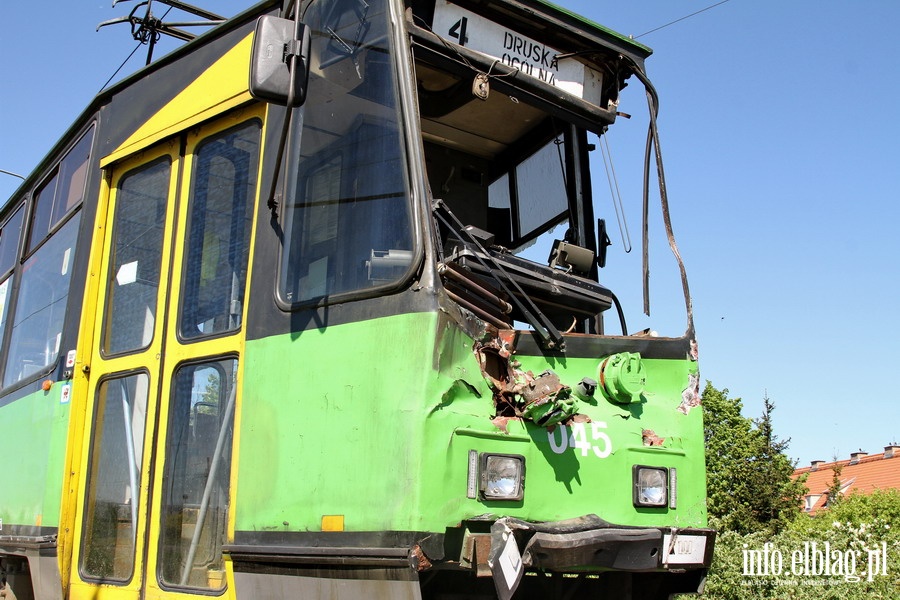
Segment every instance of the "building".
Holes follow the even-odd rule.
[[[794,478],[807,474],[806,485],[808,489],[805,499],[803,511],[812,514],[828,506],[828,491],[833,482],[835,466],[840,468],[840,495],[855,493],[867,494],[879,489],[900,488],[900,445],[892,444],[886,446],[883,453],[869,455],[862,450],[852,453],[849,460],[830,462],[815,460],[807,467],[795,469]]]

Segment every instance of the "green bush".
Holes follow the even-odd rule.
[[[867,495],[854,494],[814,516],[801,513],[778,534],[765,530],[744,534],[732,531],[719,531],[714,559],[703,598],[712,600],[777,599],[808,600],[895,600],[900,598],[900,490],[886,490]],[[814,554],[824,555],[826,549],[831,553],[827,576],[819,561],[813,566],[808,559]],[[777,556],[781,556],[781,572],[777,575],[771,572],[778,567]],[[878,572],[869,574],[869,556]],[[768,557],[769,574],[762,574],[765,570],[761,564]],[[804,572],[808,566],[822,571]],[[752,564],[750,559],[761,559]]]

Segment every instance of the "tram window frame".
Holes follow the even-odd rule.
[[[67,308],[81,221],[81,211],[76,211],[35,251],[22,262],[20,276],[16,283],[13,303],[7,317],[9,327],[3,375],[3,387],[8,388],[38,378],[56,365],[62,348],[62,335],[65,328]],[[48,297],[39,290],[33,291],[30,286],[41,283],[44,275],[57,276],[58,267],[60,280],[48,284],[50,293],[59,293],[57,297],[50,296],[47,304],[22,316],[19,310],[24,304],[33,309],[32,299]],[[30,363],[28,357],[39,357],[43,343],[43,361]],[[61,257],[62,262],[51,262],[54,255]],[[38,326],[35,334],[34,323]],[[52,269],[43,268],[52,265]]]
[[[417,194],[409,129],[405,124],[404,83],[398,71],[398,58],[403,55],[391,28],[389,0],[371,2],[363,17],[345,14],[335,7],[311,2],[302,17],[310,32],[310,75],[306,102],[298,109],[287,157],[293,165],[280,210],[284,233],[280,249],[276,288],[276,304],[285,312],[392,294],[406,287],[420,267],[424,253]],[[335,170],[328,176],[340,178],[325,186],[331,194],[336,188],[338,197],[325,199],[311,196],[316,187],[312,181],[322,167]],[[333,27],[355,45],[352,53],[335,53]],[[323,238],[322,231],[310,231],[312,220],[333,227],[335,236]],[[360,29],[360,18],[366,25]]]
[[[87,191],[97,127],[95,122],[91,122],[44,175],[23,205],[25,209],[17,247],[15,266],[8,280],[14,283],[8,293],[3,335],[4,361],[0,364],[2,389],[6,390],[20,387],[45,375],[56,367],[62,348],[62,337],[66,327],[69,297],[81,232],[81,211]],[[28,306],[29,312],[23,316],[19,314],[28,300],[29,288],[43,271],[55,276],[55,270],[37,269],[51,264],[59,265],[59,280],[50,285],[52,293],[61,292],[54,300],[37,311]],[[44,358],[29,367],[21,346],[36,340],[45,345]],[[61,239],[70,243],[62,250],[60,263],[52,263],[44,255]],[[44,333],[35,337],[31,331],[19,328],[40,318],[45,318],[47,327],[38,329]],[[51,311],[50,316],[42,316],[47,309]],[[46,220],[41,216],[45,212],[49,216]],[[52,189],[51,196],[43,195]],[[65,205],[58,204],[65,197]],[[48,212],[40,207],[50,207]]]
[[[61,227],[70,215],[82,205],[86,192],[86,186],[89,174],[95,127],[93,122],[69,149],[62,158],[36,188],[32,196],[31,211],[29,218],[28,237],[25,255],[28,256],[34,252]],[[80,162],[70,162],[85,151],[84,159]],[[65,196],[65,208],[60,211],[60,202]],[[45,194],[52,184],[52,193],[49,198]],[[74,183],[81,183],[76,188]]]
[[[252,226],[256,207],[262,139],[262,122],[257,117],[205,136],[196,143],[192,152],[191,169],[191,186],[188,199],[186,230],[181,280],[177,335],[179,341],[189,343],[233,334],[241,330],[243,323],[243,310],[247,300],[250,248],[253,235]],[[208,270],[209,260],[205,255],[212,241],[207,236],[210,224],[210,202],[213,195],[209,185],[210,167],[206,162],[221,156],[235,166],[234,178],[230,179],[233,211],[220,214],[228,219],[228,246],[226,250],[227,258],[223,263],[231,267],[232,285],[238,284],[239,294],[232,293],[227,300],[228,314],[216,312],[200,323],[193,323],[189,316],[197,316],[204,307],[215,304],[217,294],[204,292],[204,272]],[[235,136],[240,136],[244,142],[257,144],[254,151],[245,151],[246,168],[238,169],[234,161],[223,153],[202,156],[204,150]],[[211,324],[212,332],[199,330],[200,326],[223,315],[238,321],[221,328],[218,323]],[[237,210],[236,194],[243,190],[241,210]],[[205,168],[205,187],[201,190],[198,183]],[[215,280],[223,278],[217,268],[211,278]],[[240,248],[234,249],[235,238],[241,243]],[[234,152],[243,151],[233,146],[228,146]],[[190,331],[192,324],[198,331]],[[241,281],[235,282],[235,275]],[[222,240],[218,238],[219,247]]]
[[[23,201],[15,209],[10,211],[9,215],[0,226],[0,278],[4,277],[11,272],[19,261],[21,236],[24,222],[26,205]],[[15,233],[15,239],[11,241],[9,228],[17,220],[19,221]]]
[[[170,241],[166,235],[166,221],[170,207],[172,170],[178,167],[170,154],[163,154],[123,173],[116,183],[116,198],[110,239],[104,242],[109,255],[108,262],[109,273],[104,291],[104,309],[100,342],[100,354],[105,357],[120,356],[144,351],[153,343],[160,311],[159,288],[162,277],[168,267],[162,261],[166,246]],[[154,235],[148,235],[150,226],[135,237],[143,239],[143,245],[138,247],[133,244],[133,239],[122,237],[124,222],[135,223],[120,212],[138,204],[132,199],[142,194],[144,199],[151,198],[157,203],[151,206],[148,200],[143,207],[155,210],[156,214],[150,216]],[[149,176],[150,183],[163,182],[163,188],[149,190],[148,186],[139,187],[147,181],[141,177]],[[119,245],[131,252],[127,258],[136,260],[121,261]],[[135,317],[131,304],[145,310],[138,321]],[[134,189],[122,185],[131,182],[133,177],[138,184]],[[120,271],[133,264],[131,271],[124,271],[120,282]],[[147,254],[148,249],[156,251],[156,255]],[[133,289],[127,286],[144,286]],[[152,260],[144,260],[149,256]]]
[[[137,533],[146,527],[141,509],[142,489],[147,483],[142,482],[144,455],[148,450],[145,443],[145,435],[148,424],[147,415],[155,398],[151,393],[153,389],[153,380],[149,371],[142,368],[135,370],[111,374],[99,380],[93,400],[94,414],[87,470],[86,490],[83,507],[84,523],[81,534],[78,570],[83,580],[90,581],[100,581],[115,585],[127,585],[134,577],[140,538]],[[102,406],[105,416],[109,407],[110,384],[131,379],[135,380],[133,401],[128,405],[133,412],[138,405],[137,393],[140,389],[138,383],[141,379],[144,387],[142,432],[136,436],[133,429],[130,436],[133,443],[135,466],[134,474],[137,490],[130,490],[130,504],[123,502],[119,503],[119,514],[125,506],[133,506],[138,509],[132,512],[131,531],[133,541],[130,557],[115,556],[119,538],[117,529],[115,539],[117,543],[112,548],[114,560],[110,566],[115,569],[121,566],[123,559],[128,559],[128,574],[93,573],[89,571],[91,561],[97,560],[97,554],[110,550],[108,546],[91,544],[99,526],[103,526],[102,516],[96,520],[98,487],[102,486],[105,493],[112,491],[108,473],[124,462],[120,453],[109,454],[110,440],[106,434],[110,431],[114,432],[123,420],[115,419],[97,418],[96,414]],[[132,413],[131,426],[135,423],[136,413]],[[117,442],[128,442],[127,432],[125,438]]]
[[[0,347],[5,335],[7,319],[9,312],[15,280],[15,268],[19,261],[21,238],[26,209],[26,205],[23,201],[18,207],[12,210],[0,229]],[[10,227],[15,227],[15,237],[10,239],[11,232]]]
[[[162,484],[162,503],[157,553],[157,582],[166,590],[188,590],[210,594],[221,594],[227,587],[224,575],[221,548],[225,541],[231,504],[231,476],[235,466],[234,455],[235,416],[236,396],[240,383],[238,377],[241,366],[238,355],[227,354],[179,363],[173,372],[169,396]],[[224,436],[221,448],[223,459],[216,472],[216,490],[207,499],[216,505],[207,505],[206,520],[194,551],[199,550],[204,541],[207,557],[216,556],[220,569],[211,561],[207,562],[206,586],[196,578],[202,574],[188,569],[188,581],[184,583],[186,555],[191,556],[191,547],[184,544],[185,514],[202,506],[215,454],[214,447],[218,447],[219,436]],[[196,376],[207,368],[217,375],[215,404],[202,399],[211,389],[200,390]],[[217,435],[203,438],[198,418],[200,414],[213,416],[218,426]],[[199,411],[200,405],[217,410],[214,414]],[[207,451],[213,449],[213,456],[203,456],[204,444]],[[205,478],[201,487],[190,487],[201,482],[198,477]],[[195,553],[192,565],[197,562]]]

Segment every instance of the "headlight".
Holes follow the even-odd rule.
[[[484,500],[522,500],[524,493],[524,470],[525,458],[519,455],[492,454],[484,453],[481,457],[481,495]]]
[[[633,465],[633,504],[637,507],[663,507],[667,505],[668,479],[668,470],[664,468]]]

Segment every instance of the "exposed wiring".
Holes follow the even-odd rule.
[[[649,175],[651,152],[655,157],[658,188],[664,226],[669,245],[680,271],[688,323],[687,334],[693,337],[694,331],[693,311],[686,270],[675,240],[671,220],[657,124],[659,105],[658,95],[654,87],[639,64],[632,62],[634,74],[645,87],[649,112],[649,122],[645,155],[644,178],[644,221],[643,228],[644,234],[643,251],[644,273],[644,313],[649,316],[649,256],[648,233]]]
[[[655,32],[692,17],[728,2],[731,0],[723,0],[721,1],[702,9],[680,18],[655,28],[636,36],[630,36],[634,39],[637,39]]]

